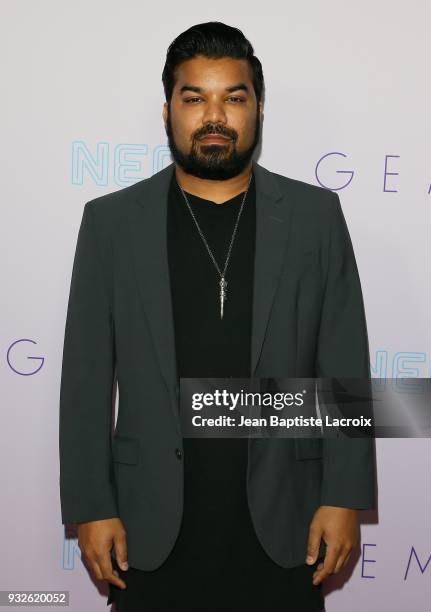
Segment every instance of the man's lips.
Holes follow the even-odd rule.
[[[218,134],[210,134],[198,139],[201,141],[207,143],[225,143],[230,141],[231,139],[228,137],[223,136]]]

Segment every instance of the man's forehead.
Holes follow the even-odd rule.
[[[178,65],[176,69],[176,86],[181,88],[188,83],[205,88],[205,83],[216,80],[221,82],[225,86],[234,85],[235,83],[244,82],[249,86],[251,83],[251,70],[247,60],[231,58],[222,58],[216,59],[199,56],[198,57],[187,60]]]

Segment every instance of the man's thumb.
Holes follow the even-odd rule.
[[[310,565],[316,561],[319,549],[320,543],[320,532],[315,529],[310,529],[308,541],[307,550],[306,563]]]
[[[124,571],[128,569],[127,554],[127,548],[125,535],[119,535],[121,536],[116,536],[114,540],[115,552],[116,559],[119,566]]]

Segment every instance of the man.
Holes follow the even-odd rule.
[[[144,181],[86,203],[74,261],[65,333],[60,401],[60,479],[63,522],[79,523],[79,546],[95,577],[110,582],[109,603],[115,599],[118,610],[252,610],[318,612],[323,608],[321,581],[344,567],[359,536],[357,510],[375,507],[372,443],[370,439],[195,439],[183,437],[177,408],[180,377],[369,377],[368,341],[360,283],[351,241],[337,195],[328,190],[270,172],[251,159],[260,139],[264,88],[262,66],[241,31],[216,21],[194,26],[176,38],[168,50],[163,76],[166,99],[162,113],[174,163]],[[120,396],[116,430],[112,435],[113,387],[117,377]]]

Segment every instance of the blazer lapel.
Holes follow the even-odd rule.
[[[178,389],[175,344],[173,311],[170,284],[167,244],[167,214],[168,192],[174,164],[171,164],[142,183],[142,190],[137,198],[130,224],[132,247],[138,287],[150,329],[161,370],[169,392],[171,406],[178,429],[181,431],[178,409]]]
[[[252,328],[251,375],[255,376],[269,318],[269,314],[274,297],[280,274],[289,231],[291,208],[288,202],[284,200],[274,175],[266,169],[253,161],[256,189],[256,240],[254,274],[253,309]]]
[[[171,405],[177,425],[180,430],[180,422],[178,412],[178,389],[173,312],[169,274],[166,231],[168,193],[169,185],[175,165],[172,163],[142,183],[142,189],[134,207],[130,225],[132,249],[138,287],[150,328],[159,363],[171,398]],[[279,277],[288,235],[290,212],[290,207],[284,200],[273,174],[253,160],[256,189],[256,241],[252,314],[251,372],[254,377],[260,356],[269,316]]]

